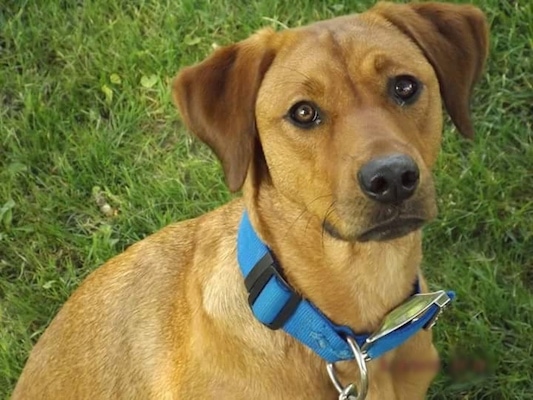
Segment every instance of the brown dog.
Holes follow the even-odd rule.
[[[174,224],[136,244],[93,273],[72,296],[33,349],[12,399],[326,399],[339,397],[327,374],[324,360],[282,330],[270,330],[255,319],[249,307],[243,277],[236,260],[236,235],[245,208],[256,232],[276,256],[289,284],[332,320],[360,332],[373,332],[388,312],[409,297],[421,263],[421,225],[437,214],[431,172],[440,147],[442,124],[441,99],[460,133],[471,138],[473,132],[468,105],[473,85],[480,75],[488,49],[487,26],[482,12],[471,6],[431,3],[403,5],[381,3],[365,13],[338,18],[283,32],[264,30],[239,43],[219,49],[203,63],[182,70],[173,83],[173,96],[189,129],[212,148],[221,161],[230,190],[243,189],[243,197],[199,218]],[[370,383],[368,399],[422,399],[436,372],[437,355],[429,331],[423,330],[401,346],[368,363]],[[336,364],[341,382],[357,382],[359,372],[354,361]],[[428,368],[408,368],[412,364]]]

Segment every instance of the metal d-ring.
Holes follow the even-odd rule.
[[[359,384],[357,387],[352,383],[351,383],[344,387],[338,379],[335,368],[334,363],[327,363],[326,367],[329,377],[337,391],[339,392],[339,400],[363,400],[366,398],[368,390],[368,373],[365,360],[365,356],[354,339],[348,336],[346,340],[351,349],[359,369],[360,375]]]

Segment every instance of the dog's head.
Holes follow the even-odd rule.
[[[474,136],[469,111],[469,102],[474,84],[480,76],[488,50],[488,29],[483,13],[473,6],[432,3],[400,5],[380,3],[367,12],[320,22],[306,27],[278,32],[264,30],[239,43],[216,50],[208,59],[179,73],[173,84],[173,96],[189,129],[211,147],[221,161],[229,188],[233,191],[239,190],[247,178],[253,186],[270,185],[278,192],[321,220],[327,232],[341,240],[385,240],[401,236],[419,228],[437,213],[431,172],[440,147],[442,126],[442,100],[458,131],[466,137]]]

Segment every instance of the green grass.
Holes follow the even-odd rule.
[[[173,221],[196,216],[227,201],[231,197],[224,186],[220,168],[206,148],[188,137],[170,101],[169,82],[179,68],[197,61],[208,55],[213,43],[224,44],[241,39],[262,26],[297,25],[367,8],[371,1],[350,1],[270,0],[177,0],[173,1],[61,0],[46,2],[3,0],[0,14],[0,398],[8,397],[32,346],[68,296],[89,272],[129,245]],[[425,273],[434,287],[454,288],[459,298],[437,325],[436,340],[444,361],[442,370],[430,393],[432,399],[533,399],[533,62],[533,11],[530,1],[476,0],[487,13],[492,24],[492,48],[487,72],[476,92],[473,108],[478,133],[474,143],[463,141],[448,127],[437,171],[440,217],[425,230]],[[457,374],[459,357],[482,358],[488,364],[484,374]]]

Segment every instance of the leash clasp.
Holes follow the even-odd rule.
[[[344,387],[339,380],[335,368],[334,363],[327,363],[326,368],[330,379],[336,389],[339,393],[339,400],[363,400],[366,398],[368,390],[368,372],[366,364],[366,357],[359,347],[356,341],[351,337],[347,335],[346,340],[354,356],[354,358],[358,366],[360,374],[359,385],[356,387],[353,382]]]

